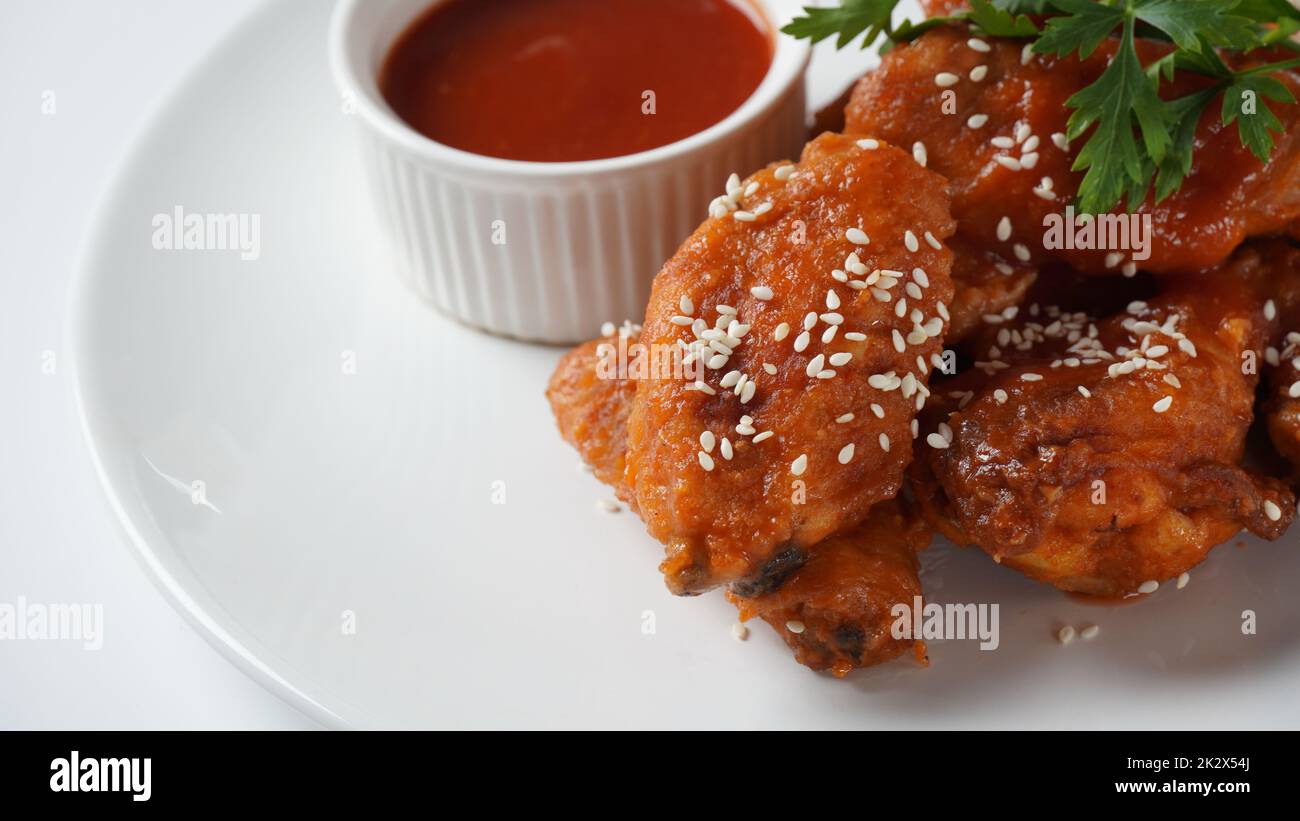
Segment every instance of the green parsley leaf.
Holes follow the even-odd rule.
[[[1222,119],[1225,126],[1237,122],[1239,137],[1242,145],[1248,147],[1261,162],[1267,162],[1274,147],[1273,132],[1281,133],[1284,129],[1283,124],[1264,102],[1263,97],[1288,104],[1297,101],[1291,91],[1279,81],[1265,75],[1239,75],[1224,92]]]
[[[867,32],[862,48],[867,48],[878,39],[879,35],[890,31],[890,19],[898,0],[844,0],[839,7],[824,8],[808,7],[803,8],[804,16],[796,18],[782,28],[783,32],[799,39],[808,39],[814,44],[834,35],[838,35],[836,48],[843,48],[861,34]]]
[[[1228,14],[1229,10],[1238,4],[1239,0],[1199,0],[1192,2],[1185,0],[1135,0],[1133,11],[1137,18],[1167,34],[1180,48],[1193,52],[1200,52],[1205,45],[1244,48],[1254,44],[1256,36],[1247,18]]]
[[[1068,137],[1079,138],[1093,125],[1097,128],[1076,157],[1073,170],[1087,170],[1079,188],[1080,210],[1091,213],[1106,212],[1127,193],[1130,211],[1140,203],[1133,199],[1133,186],[1141,185],[1143,192],[1149,183],[1149,171],[1134,135],[1134,119],[1140,128],[1149,163],[1159,166],[1171,141],[1169,130],[1172,116],[1139,63],[1134,46],[1134,24],[1132,19],[1125,21],[1120,47],[1099,80],[1068,98],[1067,105],[1075,110],[1068,121]]]
[[[1069,13],[1068,15],[1048,18],[1043,36],[1036,42],[1033,50],[1037,53],[1064,56],[1076,51],[1081,58],[1087,58],[1125,19],[1125,11],[1119,8],[1084,0],[1053,0],[1053,5]]]
[[[970,0],[970,18],[989,35],[1003,37],[1021,38],[1038,36],[1039,30],[1030,18],[1022,14],[1017,16],[1006,10],[994,7],[988,0]]]

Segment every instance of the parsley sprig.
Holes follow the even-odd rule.
[[[1098,79],[1069,98],[1068,138],[1074,140],[1089,134],[1072,167],[1085,173],[1079,189],[1077,206],[1080,212],[1101,214],[1123,203],[1132,211],[1153,191],[1158,203],[1177,190],[1191,170],[1197,123],[1211,102],[1222,93],[1221,122],[1236,126],[1240,142],[1262,161],[1267,161],[1284,126],[1266,101],[1287,105],[1297,103],[1289,88],[1270,74],[1300,66],[1300,58],[1276,61],[1243,70],[1233,70],[1224,63],[1219,51],[1247,52],[1273,45],[1300,51],[1291,36],[1300,30],[1300,12],[1286,0],[971,0],[968,12],[917,22],[892,20],[898,0],[842,0],[838,7],[806,9],[782,31],[815,43],[834,36],[840,49],[862,35],[864,49],[884,35],[887,46],[914,39],[935,26],[966,21],[991,36],[1030,40],[1034,53],[1087,58],[1108,38],[1117,38],[1116,52]],[[1160,83],[1171,81],[1178,70],[1209,77],[1213,82],[1196,92],[1169,99],[1160,97]],[[1166,55],[1144,67],[1135,44],[1140,39],[1161,40],[1174,46]]]

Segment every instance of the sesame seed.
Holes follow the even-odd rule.
[[[835,325],[830,325],[823,333],[821,337],[823,344],[829,344],[834,338],[838,330],[839,326]]]
[[[867,138],[856,141],[857,147],[867,150],[874,150],[879,147],[879,143],[876,139]]]
[[[905,342],[903,337],[899,330],[895,329],[892,332],[892,339],[895,350],[899,353],[905,352],[906,348]]]
[[[754,436],[752,440],[755,443],[759,443],[773,436],[774,435],[772,431],[765,431]]]
[[[1263,505],[1264,511],[1268,519],[1275,522],[1280,520],[1282,514],[1281,510],[1277,504],[1270,500],[1266,500]]]
[[[998,164],[1009,170],[1016,171],[1022,170],[1020,161],[1012,157],[1004,155],[997,155],[994,159]],[[735,212],[738,214],[742,212]]]
[[[719,314],[735,316],[738,312],[737,309],[732,306],[725,304],[720,304],[715,307],[715,309]]]
[[[825,302],[826,306],[829,310],[834,310],[839,308],[841,303],[840,299],[833,289],[827,291]]]
[[[974,82],[982,82],[987,76],[989,70],[987,65],[978,65],[971,70],[969,74],[970,80]]]
[[[1003,216],[999,221],[996,228],[996,235],[999,241],[1005,242],[1010,238],[1012,231],[1012,225],[1008,216]]]
[[[776,366],[770,363],[763,363],[762,367],[765,372],[770,375],[775,375],[779,372]]]
[[[806,454],[802,454],[792,462],[790,470],[794,476],[800,476],[805,472],[808,462],[808,458]]]
[[[687,315],[691,315],[695,313],[695,307],[693,302],[687,295],[682,295],[679,300],[679,308],[682,314]]]
[[[1031,135],[1024,143],[1021,149],[1023,153],[1031,153],[1036,151],[1040,143],[1039,137],[1036,135]]]
[[[739,641],[744,641],[748,638],[749,630],[747,626],[741,623],[734,623],[731,629],[732,634],[735,639]]]
[[[1078,392],[1086,398],[1091,398],[1091,392],[1087,388],[1082,385],[1078,385]]]
[[[706,472],[714,470],[714,461],[710,455],[703,451],[697,452],[697,458],[700,465]]]
[[[845,236],[848,241],[856,245],[864,246],[870,243],[868,235],[859,228],[853,227],[846,230]]]
[[[816,374],[816,378],[821,379],[830,379],[834,377],[837,372],[832,369],[823,369]]]
[[[1171,373],[1166,375],[1162,378],[1164,382],[1176,388],[1182,388],[1181,383],[1177,376]]]
[[[777,327],[774,332],[774,337],[775,341],[781,341],[787,336],[790,331],[790,327],[788,323],[782,322]]]
[[[851,461],[853,457],[855,447],[853,443],[849,443],[840,450],[837,459],[840,464],[845,465]]]
[[[1190,575],[1186,571],[1180,574],[1177,580],[1176,589],[1184,589],[1190,580]]]
[[[773,176],[780,181],[784,181],[788,179],[795,169],[794,165],[784,165],[774,169]]]
[[[972,38],[967,40],[967,46],[976,51],[983,53],[988,53],[992,50],[990,46],[986,41],[976,38]]]
[[[1123,260],[1123,255],[1117,252],[1111,252],[1106,255],[1104,259],[1104,266],[1108,269],[1116,268]]]
[[[908,251],[914,253],[919,250],[919,242],[916,236],[911,230],[906,230],[904,236],[904,242]]]
[[[811,311],[804,316],[803,325],[804,330],[811,330],[817,324],[817,312]]]
[[[941,250],[942,246],[939,240],[929,231],[925,231],[923,236],[927,244],[928,244],[935,250]]]
[[[694,321],[691,317],[682,315],[676,315],[671,318],[670,323],[680,326],[690,326]]]
[[[701,446],[706,453],[711,453],[716,443],[716,437],[711,431],[705,430],[700,435],[699,439]]]
[[[724,459],[731,460],[734,455],[733,445],[727,437],[723,437],[721,441],[720,452]]]
[[[1092,640],[1099,634],[1101,628],[1097,625],[1093,624],[1085,627],[1080,631],[1079,635],[1085,640]]]
[[[1168,395],[1157,401],[1152,407],[1154,411],[1158,413],[1162,413],[1166,411],[1172,406],[1173,397]]]
[[[829,364],[838,367],[847,364],[852,358],[852,353],[848,352],[839,352],[830,356],[828,360]]]
[[[1032,132],[1031,126],[1027,123],[1020,123],[1015,132],[1015,140],[1018,144],[1023,143],[1031,136]]]
[[[843,323],[844,318],[841,314],[834,312],[820,314],[820,319],[824,322],[830,325],[839,325]]]
[[[756,383],[752,381],[748,381],[745,385],[740,395],[740,402],[743,404],[747,404],[753,397],[756,391]]]
[[[606,512],[613,513],[621,512],[621,507],[617,501],[605,498],[598,498],[596,501],[597,508]]]
[[[1296,381],[1291,384],[1287,390],[1288,397],[1293,398],[1300,398],[1300,381]]]
[[[927,163],[927,151],[925,145],[920,141],[914,143],[912,150],[915,161],[923,167],[925,167]]]
[[[796,620],[790,620],[786,622],[786,627],[789,632],[797,634],[800,634],[804,632],[805,626],[803,622]]]
[[[720,353],[715,353],[706,363],[707,367],[714,370],[721,368],[726,364],[729,358],[727,355]]]
[[[1041,381],[1043,378],[1040,374],[1030,372],[1026,373],[1022,373],[1020,378],[1024,381],[1031,382]]]
[[[927,436],[926,441],[931,447],[938,449],[945,449],[949,447],[949,443],[944,437],[937,433],[932,433]]]
[[[1190,356],[1194,358],[1197,356],[1196,348],[1190,339],[1183,338],[1179,340],[1178,344],[1179,348]]]
[[[851,341],[865,341],[866,335],[860,332],[845,332],[845,339]]]
[[[753,212],[742,210],[737,210],[731,214],[735,220],[743,222],[754,222],[757,217]]]
[[[711,396],[716,395],[716,391],[713,388],[702,381],[697,380],[694,384],[694,388],[699,391]]]
[[[878,442],[881,449],[886,453],[890,451],[890,440],[887,434],[881,433],[878,438]]]
[[[950,72],[941,72],[934,77],[934,81],[936,85],[942,88],[952,87],[958,83],[960,78],[957,75]]]
[[[1031,60],[1033,56],[1033,42],[1026,44],[1022,50],[1021,55],[1021,65],[1027,65]]]
[[[885,415],[885,412],[882,406],[877,403],[873,403],[869,406],[875,416],[879,418],[883,419]]]
[[[813,377],[823,369],[825,362],[825,358],[823,354],[817,354],[807,363],[806,372],[807,376]]]
[[[1064,133],[1057,132],[1052,134],[1051,135],[1051,140],[1057,147],[1064,151],[1069,151],[1069,143],[1068,139]]]
[[[767,286],[755,286],[750,289],[751,295],[760,300],[766,301],[771,299],[773,296],[773,292],[771,288]]]
[[[1028,262],[1031,256],[1029,249],[1023,244],[1018,243],[1013,246],[1013,254],[1021,261]]]
[[[843,424],[851,421],[855,418],[855,414],[851,412],[840,415],[835,421],[838,423]]]
[[[796,352],[801,352],[806,349],[810,341],[809,332],[805,331],[800,333],[793,344],[793,347]]]
[[[979,113],[969,117],[966,124],[970,129],[978,129],[984,126],[988,120],[988,116],[985,114]]]
[[[1021,168],[1026,169],[1031,169],[1035,168],[1039,158],[1038,152],[1029,152],[1023,153],[1019,160]]]
[[[1264,315],[1267,320],[1271,321],[1275,319],[1277,314],[1276,307],[1274,300],[1270,299],[1265,303],[1264,310]]]
[[[1075,638],[1076,634],[1075,629],[1071,626],[1067,625],[1059,629],[1057,635],[1057,639],[1061,645],[1069,645]]]
[[[1004,404],[1008,400],[1008,395],[1006,391],[1002,389],[996,389],[993,394],[995,399],[999,405]]]

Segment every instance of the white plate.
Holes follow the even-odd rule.
[[[973,642],[935,642],[929,670],[904,661],[835,681],[797,666],[774,634],[758,623],[748,643],[731,638],[734,610],[719,597],[673,599],[654,570],[661,551],[633,516],[597,511],[595,499],[609,496],[555,432],[542,390],[560,351],[483,336],[436,315],[395,284],[359,173],[352,127],[331,87],[325,60],[326,3],[272,3],[245,22],[188,77],[151,120],[102,205],[79,271],[73,331],[83,421],[101,477],[138,557],[177,606],[230,658],[277,693],[329,724],[375,727],[1067,727],[1296,726],[1300,710],[1292,694],[1300,662],[1300,558],[1291,542],[1220,548],[1182,592],[1167,588],[1140,605],[1112,609],[1083,605],[995,566],[978,553],[937,546],[926,554],[925,588],[936,600],[1001,604],[1001,648],[981,653]],[[154,251],[151,218],[178,205],[189,211],[260,214],[262,256],[245,263],[233,251]],[[867,62],[864,54],[821,51],[815,59],[814,100],[827,101]],[[1100,623],[1100,637],[1061,648],[1053,638],[1059,625]],[[1242,636],[1241,613],[1256,611],[1259,635]],[[207,504],[194,504],[195,481],[204,482]]]

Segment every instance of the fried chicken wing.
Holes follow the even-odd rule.
[[[626,445],[626,421],[636,389],[635,382],[605,368],[611,353],[617,354],[619,339],[635,341],[635,334],[627,332],[617,332],[608,336],[581,344],[564,355],[552,375],[546,393],[562,437],[576,449],[598,479],[614,488],[616,495],[635,509],[635,502],[624,480]]]
[[[770,590],[807,558],[808,550],[827,536],[861,521],[873,504],[896,495],[910,454],[911,422],[924,397],[932,359],[937,357],[952,295],[950,251],[941,243],[954,231],[943,179],[920,166],[911,155],[886,144],[825,134],[806,146],[798,166],[774,165],[743,182],[732,179],[727,194],[712,203],[711,215],[656,276],[640,342],[657,350],[687,350],[686,360],[705,363],[700,380],[641,379],[628,424],[626,478],[650,533],[668,547],[661,569],[671,592],[692,595],[723,584],[748,597]]]
[[[1245,528],[1265,538],[1277,539],[1292,519],[1296,500],[1283,484],[1240,467],[1258,378],[1252,362],[1277,326],[1259,293],[1260,267],[1249,248],[1209,275],[1179,278],[1151,302],[1134,302],[1123,312],[1097,323],[1085,315],[1033,304],[999,327],[993,344],[975,368],[934,388],[939,401],[927,408],[910,480],[927,519],[956,543],[978,545],[998,561],[1065,590],[1104,596],[1127,595],[1192,568],[1214,547]]]
[[[915,645],[911,639],[894,639],[891,632],[893,605],[903,603],[911,607],[921,592],[916,553],[930,543],[930,532],[917,517],[906,515],[897,500],[878,503],[860,526],[814,546],[807,561],[774,590],[751,600],[729,593],[744,621],[757,616],[768,622],[792,649],[799,662],[815,670],[828,670],[837,675],[893,659]],[[596,477],[613,487],[620,499],[630,500],[623,478],[626,424],[635,396],[634,381],[600,376],[601,347],[618,343],[617,335],[579,345],[561,359],[546,391],[563,438],[577,449]]]
[[[921,593],[917,553],[928,545],[932,534],[917,518],[907,516],[897,499],[878,503],[861,525],[847,532],[833,536],[816,546],[805,564],[796,570],[775,590],[753,598],[744,598],[729,592],[728,597],[738,608],[743,622],[757,616],[767,622],[789,646],[799,662],[815,670],[829,670],[839,678],[853,669],[875,665],[896,658],[917,644],[911,639],[894,638],[892,631],[894,605],[905,604],[910,610]]]
[[[1282,231],[1300,215],[1300,105],[1273,106],[1286,127],[1268,164],[1261,163],[1240,143],[1236,128],[1221,125],[1218,102],[1211,103],[1198,128],[1192,169],[1180,190],[1156,206],[1149,198],[1137,212],[1150,217],[1149,259],[1136,261],[1114,246],[1136,247],[1135,237],[1097,249],[1046,248],[1045,217],[1062,213],[1074,199],[1083,173],[1070,170],[1082,141],[1072,146],[1064,139],[1071,110],[1064,104],[1071,95],[1098,79],[1115,51],[1115,40],[1104,41],[1087,60],[1032,55],[1022,60],[1023,43],[1002,38],[974,39],[966,26],[940,26],[884,55],[881,67],[860,80],[846,113],[846,131],[887,140],[901,146],[925,145],[929,166],[952,181],[953,212],[964,240],[1034,264],[1053,257],[1089,273],[1195,271],[1223,262],[1246,237]],[[1183,72],[1160,92],[1179,97],[1203,86],[1205,79]],[[1244,69],[1271,59],[1262,52],[1224,56],[1233,69]],[[1165,53],[1169,46],[1143,39],[1138,46],[1144,66]],[[1300,73],[1273,74],[1293,92],[1300,92]]]

